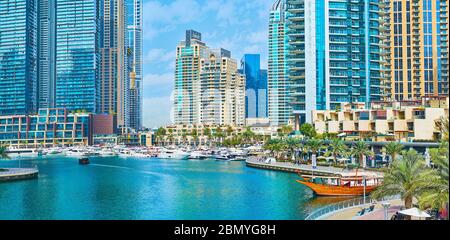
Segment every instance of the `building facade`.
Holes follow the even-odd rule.
[[[383,16],[383,27],[387,40],[384,44],[387,49],[388,54],[385,55],[385,67],[389,73],[385,80],[387,88],[387,99],[406,100],[419,99],[424,96],[429,96],[448,95],[448,11],[449,6],[448,1],[416,0],[407,1],[393,0],[386,0],[384,3],[385,9],[389,12]]]
[[[231,58],[231,53],[225,49],[210,50],[209,57],[200,59],[200,74],[199,95],[200,104],[199,113],[200,119],[199,123],[213,125],[227,125],[240,126],[245,125],[245,76],[239,73],[237,67],[237,61]]]
[[[57,23],[56,34],[56,86],[55,107],[66,108],[71,111],[78,110],[82,110],[88,112],[96,112],[99,107],[99,63],[100,59],[99,36],[99,0],[58,0],[56,6],[56,19]]]
[[[178,44],[176,52],[174,98],[174,106],[173,110],[174,116],[174,124],[193,124],[199,122],[199,97],[200,69],[200,60],[206,57],[208,52],[208,47],[201,40],[201,33],[191,30],[186,30],[186,39]]]
[[[104,113],[117,114],[117,122],[119,127],[129,127],[129,113],[130,107],[129,103],[130,95],[130,91],[128,61],[128,47],[127,18],[125,0],[111,0],[107,1],[101,1],[101,29],[99,33],[101,34],[100,63],[100,107],[99,112]]]
[[[0,3],[0,15],[2,19],[0,26],[0,115],[25,114],[31,113],[35,111],[37,106],[37,22],[36,6],[37,2],[34,0],[2,0]]]
[[[38,114],[23,115],[0,116],[0,144],[12,147],[30,147],[35,148],[40,147],[63,146],[84,145],[88,145],[92,144],[92,114],[73,114],[65,109],[51,108],[49,109],[39,109]]]
[[[246,111],[245,116],[248,120],[248,118],[268,118],[268,109],[267,76],[267,70],[262,70],[260,67],[260,54],[245,54],[241,61],[241,73],[245,75],[246,83],[246,96],[245,105]]]
[[[284,125],[288,124],[292,111],[288,101],[288,94],[287,89],[288,85],[287,72],[287,56],[288,42],[286,32],[287,28],[286,17],[286,7],[285,0],[277,0],[271,8],[269,19],[269,35],[268,58],[268,114],[271,125],[276,126]]]
[[[37,63],[38,99],[38,108],[49,108],[54,107],[55,102],[56,80],[56,2],[58,0],[38,0],[37,23],[37,52],[38,56]]]
[[[337,135],[346,138],[364,139],[376,141],[400,141],[404,142],[419,141],[434,141],[440,138],[440,134],[437,124],[441,117],[448,117],[449,102],[448,98],[438,98],[425,98],[415,101],[396,101],[384,102],[380,101],[372,102],[369,108],[365,103],[354,104],[343,103],[340,111],[326,110],[316,110],[312,111],[312,122],[317,132],[321,134],[325,133]]]
[[[141,0],[126,0],[127,14],[127,18],[126,23],[127,27],[128,45],[127,52],[130,83],[129,104],[130,107],[129,112],[130,115],[129,120],[129,126],[134,129],[141,129],[142,127],[143,90],[142,55],[143,42],[142,35],[142,4]]]

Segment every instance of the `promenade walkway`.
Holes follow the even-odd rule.
[[[264,161],[260,161],[255,157],[251,157],[246,160],[247,166],[252,167],[273,170],[299,173],[309,175],[314,173],[315,175],[332,176],[347,176],[355,174],[355,170],[345,170],[341,168],[322,166],[317,166],[314,170],[311,165],[301,164],[296,164],[289,162],[285,162],[265,163]],[[384,175],[380,172],[376,172],[364,170],[359,170],[358,173],[359,176],[375,177],[381,177]]]
[[[363,206],[359,206],[350,208],[343,209],[339,211],[334,212],[327,215],[322,216],[319,220],[384,220],[384,209],[381,203],[376,203],[374,211],[367,213],[362,216],[357,216],[357,213],[361,210]],[[388,210],[388,219],[390,219],[394,214],[400,210],[403,205],[403,201],[396,199],[398,200],[393,200],[389,201],[391,205]],[[364,208],[368,208],[371,204],[367,204]]]
[[[34,168],[0,168],[0,182],[5,181],[17,180],[24,179],[34,178],[38,176],[38,169]]]

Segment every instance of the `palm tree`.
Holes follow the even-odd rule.
[[[228,126],[226,132],[228,137],[231,137],[234,131],[232,127],[230,126]]]
[[[242,136],[245,143],[247,143],[247,144],[253,141],[254,136],[255,138],[255,133],[248,127],[245,132],[243,132]]]
[[[394,161],[397,157],[402,151],[404,147],[403,145],[397,142],[390,142],[385,146],[385,150],[386,154],[390,156],[390,162]]]
[[[193,129],[190,134],[190,135],[194,140],[194,146],[197,146],[198,137],[198,133],[197,129]]]
[[[293,130],[292,126],[288,125],[285,125],[283,126],[277,130],[278,132],[278,134],[282,139],[286,137],[293,132]]]
[[[419,204],[422,209],[425,209],[429,207],[439,209],[447,207],[448,210],[449,196],[449,147],[448,142],[442,142],[440,149],[431,149],[431,158],[433,163],[436,168],[432,177],[426,181],[421,182],[421,186],[423,191],[419,198]]]
[[[353,156],[358,156],[358,162],[359,166],[363,165],[364,157],[367,156],[372,156],[375,154],[369,149],[369,145],[367,144],[363,141],[358,141],[353,147],[351,152]]]
[[[278,153],[281,149],[281,140],[277,139],[272,139],[268,141],[267,141],[263,147],[265,149],[270,151],[270,155],[278,157]]]
[[[291,158],[293,157],[295,162],[297,162],[296,154],[296,150],[298,149],[300,142],[298,139],[294,138],[289,138],[285,140],[285,145]]]
[[[323,142],[321,140],[317,139],[312,139],[307,142],[306,147],[308,150],[308,151],[312,153],[312,158],[316,158],[317,156],[318,151],[322,149],[323,145]]]
[[[328,153],[332,155],[333,157],[334,162],[337,163],[337,156],[340,155],[344,154],[348,148],[347,147],[345,143],[340,139],[334,139],[329,145],[329,149]]]
[[[449,127],[450,129],[449,122],[449,117],[447,116],[443,116],[437,121],[436,122],[437,126],[437,130],[440,132],[441,132],[442,141],[447,142],[449,141]]]
[[[209,142],[209,146],[211,146],[211,136],[212,138],[211,129],[207,127],[203,129],[203,135],[207,137],[207,141]]]
[[[160,141],[164,141],[163,140],[166,134],[166,129],[162,127],[158,128],[158,129],[155,134],[156,135],[156,139],[159,144]]]
[[[0,145],[0,158],[8,158],[8,156],[5,152],[7,148],[6,146]]]
[[[216,144],[218,141],[219,145],[222,141],[222,140],[225,136],[225,135],[220,127],[217,127],[215,133],[214,132],[214,136],[216,139]]]
[[[413,199],[419,197],[421,192],[423,181],[429,181],[433,174],[433,170],[426,168],[424,158],[414,150],[409,150],[408,152],[404,152],[402,159],[396,159],[385,173],[382,185],[377,188],[372,194],[373,198],[379,199],[388,196],[400,195],[402,200],[404,200],[404,204],[407,209],[411,208],[413,205]]]

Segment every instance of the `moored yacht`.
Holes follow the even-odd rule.
[[[38,157],[38,156],[42,155],[42,151],[41,151],[37,149],[26,148],[22,149],[18,148],[7,148],[4,153],[8,155],[6,156],[13,157]]]
[[[209,158],[209,155],[204,152],[200,151],[195,151],[191,152],[191,153],[189,157],[189,159],[193,159],[200,160]]]
[[[158,153],[157,157],[161,159],[177,159],[179,160],[186,159],[188,158],[190,154],[180,150],[173,150],[163,149]]]

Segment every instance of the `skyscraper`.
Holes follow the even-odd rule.
[[[290,119],[295,121],[297,130],[300,123],[311,121],[310,115],[312,110],[333,109],[338,108],[341,102],[369,102],[380,98],[380,81],[379,12],[379,1],[327,1],[323,0],[307,1],[301,0],[299,1],[291,1],[285,5],[284,15],[280,13],[285,19],[285,34],[287,38],[287,53],[282,55],[275,61],[277,65],[283,64],[287,65],[287,87],[283,90],[289,98],[288,100],[291,111]],[[270,93],[272,68],[275,54],[271,54],[269,49],[269,91]],[[274,7],[277,11],[272,10],[274,20],[283,7],[282,1],[277,1]],[[286,39],[280,38],[278,44]],[[274,31],[272,26],[269,33]],[[268,43],[274,45],[272,40]]]
[[[102,2],[102,11],[101,24],[101,46],[100,53],[101,57],[100,66],[100,107],[99,111],[103,113],[117,114],[117,123],[119,127],[129,127],[129,112],[130,108],[129,103],[130,86],[129,82],[128,61],[128,48],[126,9],[125,0],[110,0]]]
[[[186,30],[186,37],[185,41],[181,41],[177,47],[176,54],[175,79],[174,96],[174,124],[190,124],[199,123],[199,97],[200,69],[200,59],[207,57],[208,47],[201,40],[201,33],[191,30]]]
[[[267,109],[267,71],[260,69],[260,54],[245,54],[241,61],[241,66],[242,72],[245,76],[246,82],[246,118],[268,118]]]
[[[126,0],[127,14],[127,22],[126,20],[128,42],[127,53],[129,60],[130,95],[129,103],[130,107],[129,113],[130,115],[129,122],[129,127],[136,129],[142,129],[142,113],[143,91],[142,64],[142,4],[141,0]]]
[[[66,108],[73,111],[77,110],[91,112],[96,112],[98,108],[99,98],[99,62],[100,58],[99,41],[99,13],[98,0],[58,0],[56,6],[56,18],[57,22],[56,37],[56,94],[55,105],[59,108]]]
[[[36,8],[36,0],[0,0],[0,14],[2,21],[0,25],[0,115],[25,114],[35,112],[37,103],[37,63]]]
[[[231,58],[231,53],[223,49],[217,50],[210,50],[209,56],[201,59],[200,68],[200,76],[199,93],[200,104],[199,115],[201,124],[222,125],[241,126],[245,124],[245,78],[243,74],[238,73],[237,65],[237,61]]]
[[[385,67],[389,71],[385,79],[388,87],[387,97],[399,100],[406,100],[417,99],[423,96],[432,95],[448,94],[448,1],[416,0],[407,1],[395,0],[385,0],[384,5],[390,14],[384,14],[383,21],[383,29],[387,39],[384,43],[387,50],[385,56]]]
[[[55,102],[56,68],[55,60],[56,58],[56,0],[38,0],[37,23],[37,50],[38,58],[37,65],[38,99],[38,104],[39,108],[47,108],[54,107]]]
[[[270,121],[270,124],[276,126],[288,124],[291,113],[291,108],[288,101],[288,94],[287,89],[288,85],[287,72],[288,71],[287,64],[287,47],[288,49],[286,30],[287,30],[286,21],[286,8],[285,0],[277,0],[273,5],[270,12],[269,23],[269,39],[268,72],[268,113]]]
[[[224,49],[220,49],[214,50],[207,47],[201,40],[201,33],[191,30],[187,30],[185,41],[181,41],[177,48],[175,72],[174,105],[174,124],[210,124],[241,125],[245,124],[245,77],[238,72],[236,60],[231,58],[231,52]]]

